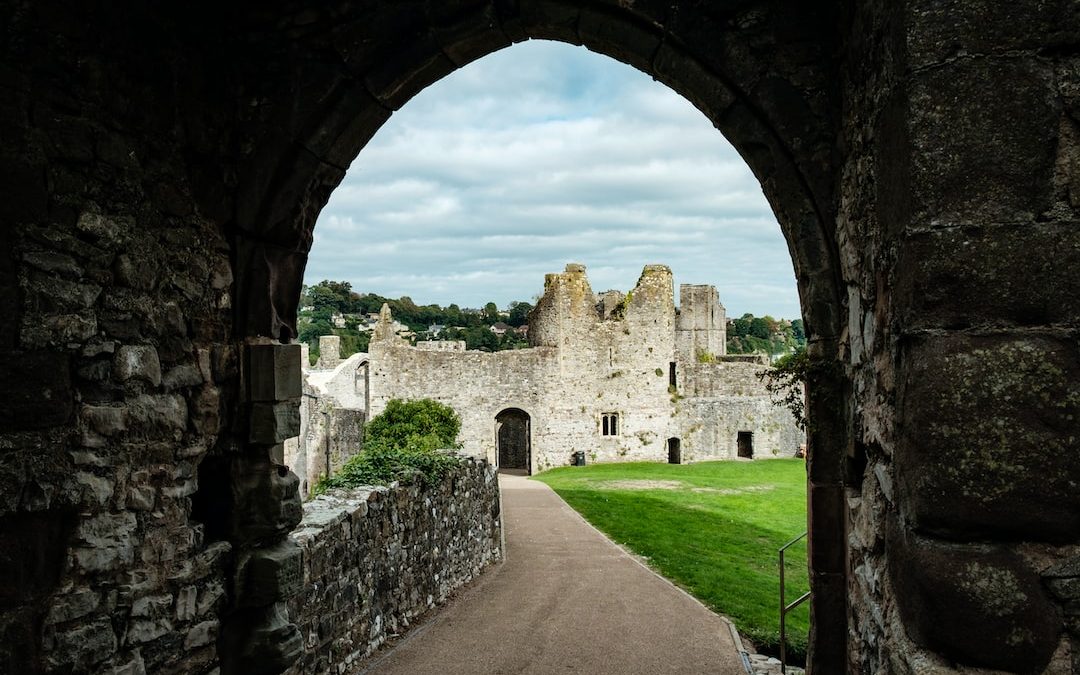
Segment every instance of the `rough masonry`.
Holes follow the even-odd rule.
[[[304,655],[288,672],[292,674],[336,672],[355,664],[383,644],[390,636],[403,633],[412,623],[446,600],[451,593],[476,577],[486,566],[502,559],[502,526],[498,485],[494,468],[485,462],[466,458],[462,466],[456,468],[438,485],[431,488],[401,485],[331,492],[304,503],[304,519],[290,538],[302,551],[302,564],[293,572],[302,576],[302,590],[290,600],[289,610],[304,639]]]

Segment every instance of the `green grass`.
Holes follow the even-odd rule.
[[[650,463],[605,464],[554,469],[535,477],[551,486],[565,501],[610,538],[646,558],[657,571],[677,583],[714,610],[732,619],[741,633],[766,653],[777,653],[779,641],[777,549],[806,530],[805,466],[802,460],[769,460],[757,462],[710,462],[685,465]],[[787,551],[787,590],[789,602],[808,589],[805,539]],[[793,662],[804,658],[808,628],[808,610],[805,604],[788,615],[788,643]],[[635,489],[609,485],[613,481],[680,481],[678,489]]]

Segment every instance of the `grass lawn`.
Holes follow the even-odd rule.
[[[648,559],[653,568],[680,585],[711,608],[733,620],[741,633],[769,653],[778,650],[779,638],[777,549],[806,530],[805,466],[803,460],[768,460],[753,462],[709,462],[684,465],[653,463],[598,464],[585,467],[561,467],[534,477],[550,486],[572,507],[612,539]],[[808,589],[805,539],[787,551],[787,590],[789,602]],[[793,660],[804,658],[808,627],[808,610],[805,604],[788,615],[788,638]]]

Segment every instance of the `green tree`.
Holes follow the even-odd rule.
[[[499,347],[499,339],[487,326],[474,326],[468,328],[463,331],[467,349],[473,350],[492,351],[498,351]]]
[[[517,327],[527,324],[529,312],[534,308],[530,303],[519,301],[510,302],[509,309],[509,319],[505,322],[509,325]]]
[[[803,320],[801,319],[796,319],[791,322],[791,326],[794,342],[805,345],[806,339],[804,324]]]
[[[459,447],[456,438],[460,430],[460,418],[452,408],[429,399],[407,401],[391,399],[382,413],[374,417],[365,427],[364,442],[360,452],[347,461],[337,475],[322,479],[313,491],[317,494],[331,488],[386,484],[394,481],[417,482],[428,487],[438,484],[452,468],[460,464],[460,458],[442,451]]]
[[[483,319],[490,325],[498,321],[499,319],[499,312],[497,306],[494,302],[487,302],[483,309]]]
[[[749,335],[764,340],[768,340],[772,334],[769,323],[764,317],[755,317],[750,320]]]

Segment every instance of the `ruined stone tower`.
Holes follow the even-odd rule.
[[[726,354],[726,313],[715,287],[710,285],[680,284],[680,309],[677,322],[676,347],[681,358],[688,361],[695,359],[700,355],[721,356]]]

